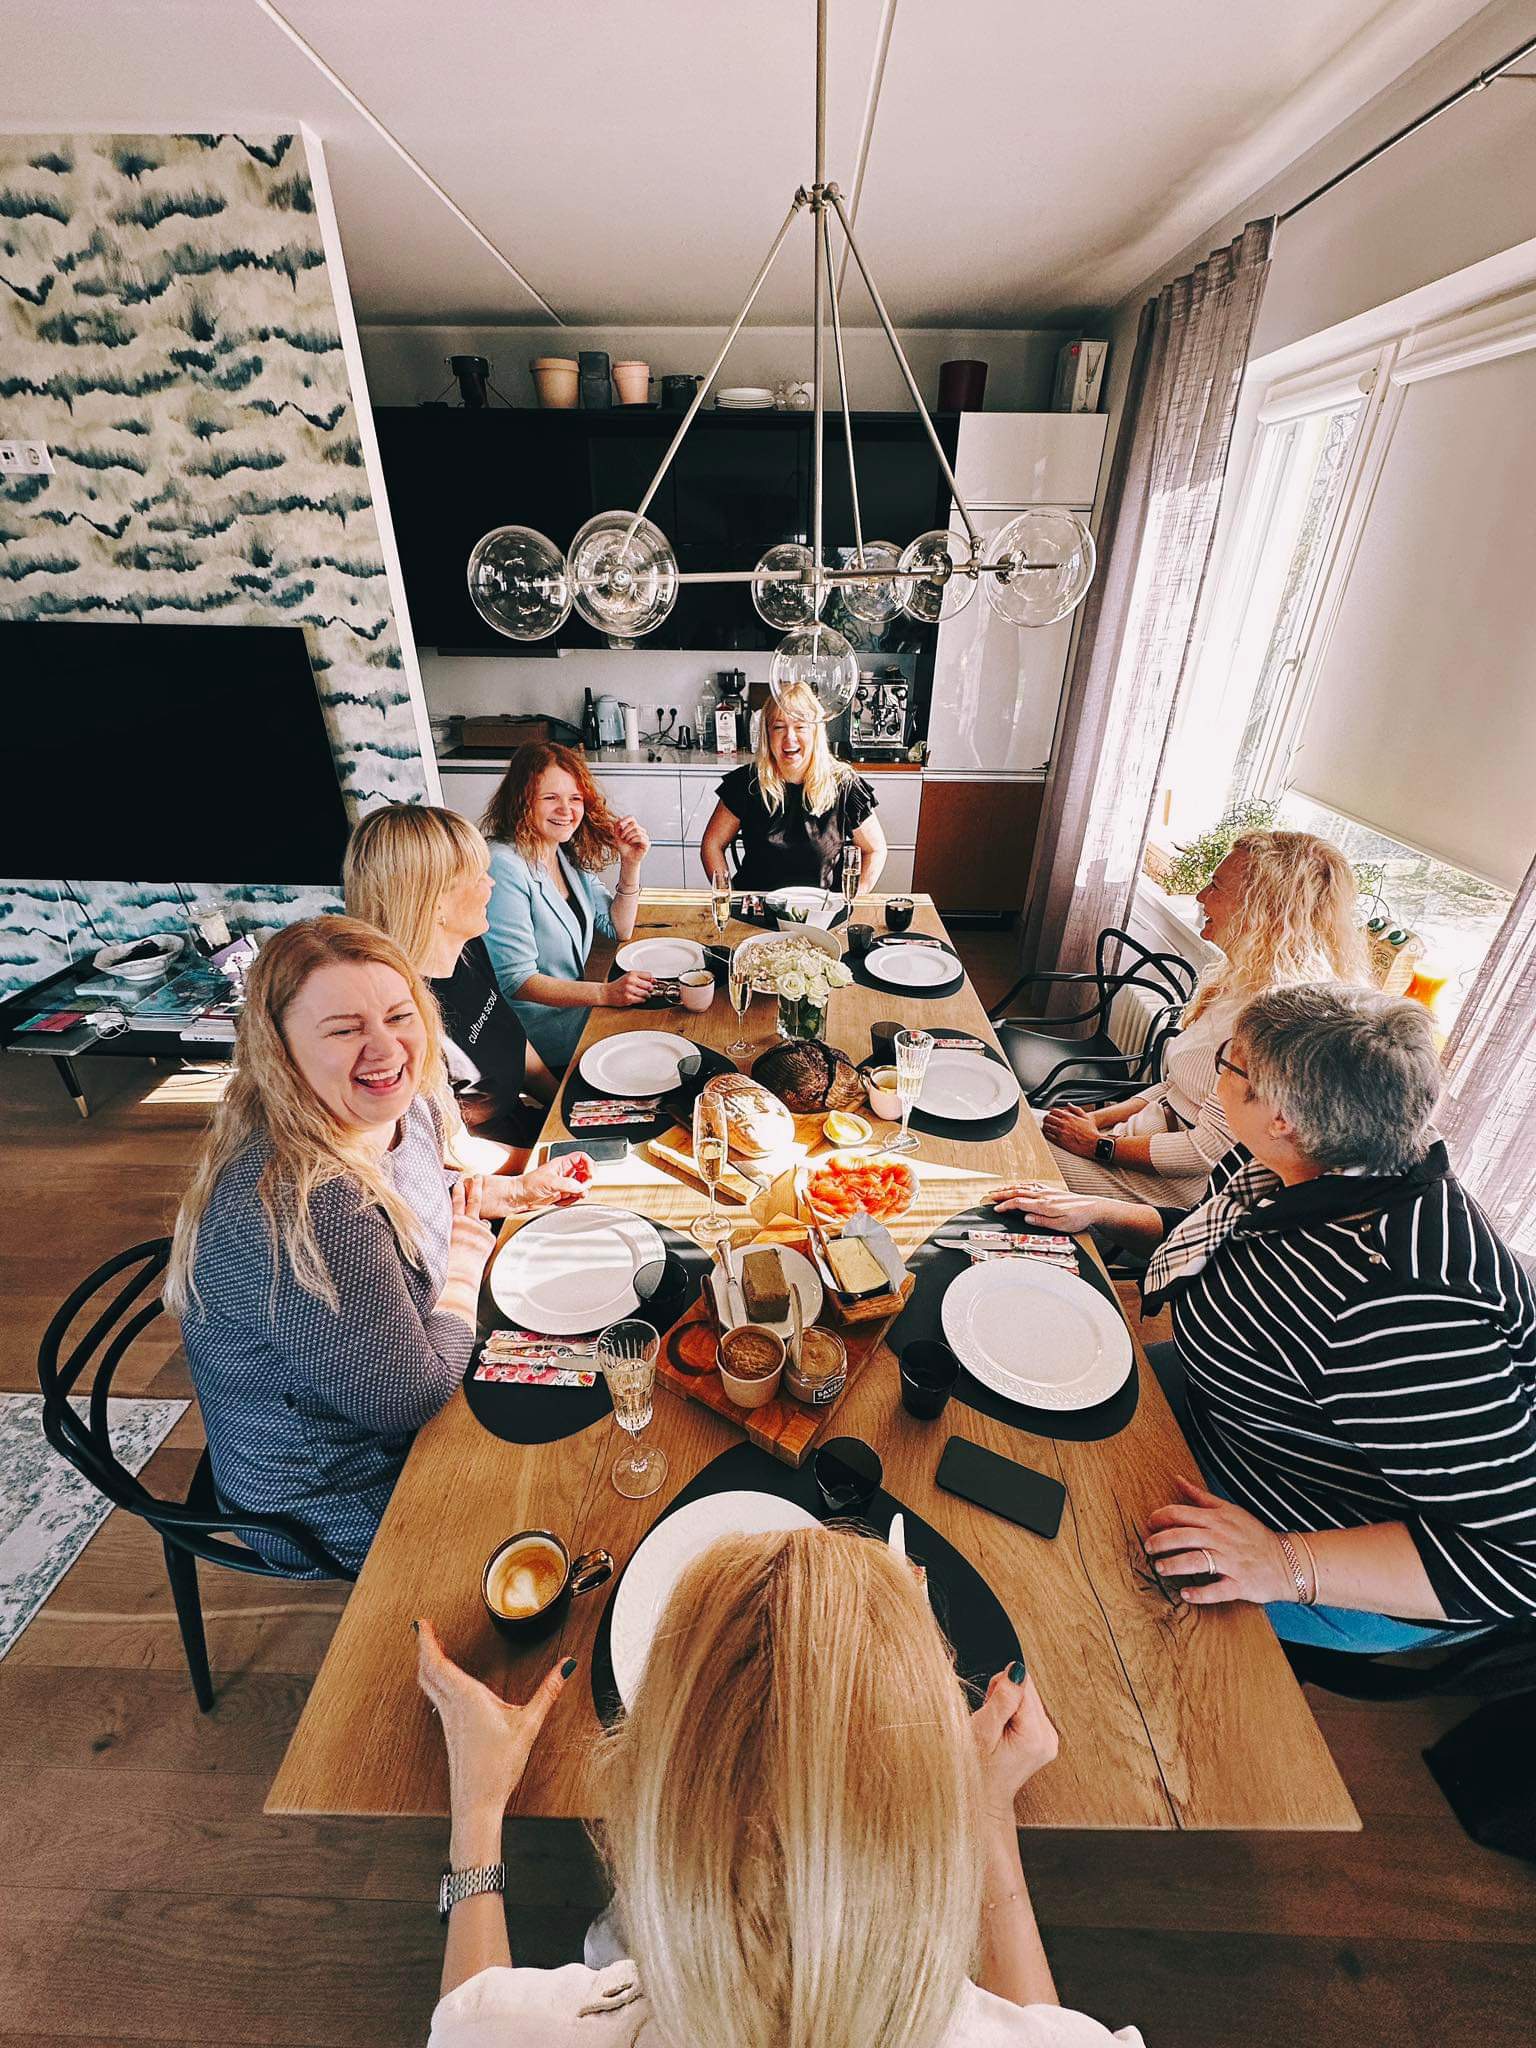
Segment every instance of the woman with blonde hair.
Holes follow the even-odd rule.
[[[524,746],[516,752],[480,823],[491,845],[487,948],[500,988],[517,1013],[529,1039],[553,1073],[562,1073],[574,1052],[591,1006],[624,1007],[645,1001],[655,986],[650,976],[629,972],[607,982],[585,979],[586,964],[595,936],[627,941],[634,929],[641,867],[651,841],[635,818],[612,813],[580,753],[552,744]],[[620,876],[611,897],[597,876],[616,859]]]
[[[868,782],[833,756],[826,738],[824,714],[812,689],[797,684],[763,707],[755,761],[730,771],[717,787],[717,802],[701,841],[701,862],[711,881],[728,872],[727,851],[737,841],[741,849],[734,881],[743,890],[763,892],[789,886],[840,888],[844,848],[851,843],[860,851],[860,894],[873,890],[887,858],[886,840],[875,814],[877,800]]]
[[[1022,1663],[996,1675],[974,1714],[916,1576],[882,1543],[842,1529],[724,1537],[685,1570],[659,1622],[631,1713],[597,1746],[593,1792],[628,1955],[603,1967],[513,1968],[499,1878],[504,1814],[540,1729],[576,1665],[554,1668],[526,1706],[511,1705],[448,1660],[429,1621],[419,1622],[418,1675],[445,1731],[451,1792],[450,1907],[442,1986],[428,2048],[959,2048],[1068,2048],[1116,2040],[1140,2048],[1135,2028],[1115,2034],[1058,2004],[1020,1864],[1014,1805],[1019,1788],[1057,1755],[1056,1735]]]
[[[292,1515],[349,1571],[359,1570],[416,1430],[443,1406],[460,1382],[474,1346],[479,1285],[494,1241],[486,1220],[583,1190],[559,1170],[467,1181],[443,1162],[453,1110],[445,1079],[437,1007],[412,960],[390,937],[355,919],[325,916],[290,925],[264,944],[249,972],[232,1073],[178,1216],[164,1298],[179,1317],[219,1495],[226,1507]],[[253,1548],[293,1576],[318,1575],[302,1554],[281,1538],[252,1536]]]
[[[1260,830],[1241,835],[1197,898],[1205,915],[1201,935],[1224,955],[1203,974],[1163,1057],[1163,1080],[1134,1096],[1093,1109],[1068,1104],[1045,1111],[1041,1127],[1070,1191],[1140,1200],[1159,1206],[1186,1206],[1202,1200],[1212,1168],[1233,1143],[1218,1101],[1216,1055],[1244,1004],[1274,988],[1323,982],[1367,983],[1370,977],[1354,872],[1340,849],[1308,832]]]
[[[371,812],[352,830],[342,868],[347,912],[394,937],[431,985],[442,1014],[448,1076],[462,1120],[483,1139],[511,1148],[503,1162],[520,1168],[542,1122],[542,1111],[523,1102],[524,1089],[549,1099],[554,1081],[529,1045],[520,1020],[501,993],[484,939],[491,888],[489,847],[474,825],[453,811],[425,805],[395,804]]]

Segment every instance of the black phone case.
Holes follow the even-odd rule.
[[[561,1140],[551,1142],[546,1150],[549,1160],[583,1151],[596,1163],[624,1160],[628,1155],[628,1140],[612,1136]]]
[[[1060,1481],[965,1439],[953,1436],[947,1443],[935,1475],[936,1485],[1051,1541],[1057,1535],[1066,1499],[1066,1490]]]

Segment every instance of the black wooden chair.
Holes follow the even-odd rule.
[[[1092,972],[1035,972],[1020,977],[990,1014],[1005,1053],[1031,1106],[1043,1109],[1058,1101],[1101,1102],[1116,1099],[1158,1079],[1163,1051],[1193,993],[1197,971],[1179,954],[1151,951],[1122,930],[1107,927],[1098,934]],[[1008,1016],[1008,1009],[1026,988],[1068,984],[1094,996],[1089,1007],[1067,1016],[1045,1019]],[[1118,994],[1134,988],[1150,997],[1154,1012],[1145,1042],[1137,1053],[1125,1053],[1110,1035],[1110,1013]],[[1063,1027],[1091,1025],[1081,1036]]]
[[[205,1449],[183,1503],[154,1497],[116,1458],[110,1442],[107,1406],[114,1376],[130,1347],[163,1311],[159,1285],[169,1260],[170,1240],[163,1238],[136,1245],[107,1261],[77,1286],[53,1316],[39,1348],[38,1371],[44,1402],[44,1431],[50,1443],[116,1506],[142,1517],[160,1535],[189,1671],[200,1710],[209,1712],[214,1699],[196,1574],[198,1558],[257,1576],[284,1578],[254,1550],[221,1537],[261,1531],[283,1537],[325,1577],[354,1578],[303,1525],[290,1516],[229,1511],[218,1501]],[[63,1358],[75,1323],[95,1307],[93,1299],[116,1280],[119,1284]],[[83,1416],[69,1398],[95,1360]]]

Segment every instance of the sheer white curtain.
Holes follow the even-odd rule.
[[[1082,970],[1092,967],[1096,936],[1103,927],[1125,925],[1212,546],[1240,385],[1268,267],[1274,220],[1250,223],[1233,243],[1163,289],[1144,309],[1101,521],[1100,574],[1091,588],[1032,864],[1021,951],[1024,968]]]
[[[1536,1272],[1536,865],[1534,861],[1453,1028],[1446,1052],[1449,1089],[1438,1121],[1449,1145],[1454,1169],[1487,1213],[1496,1230],[1527,1267]]]

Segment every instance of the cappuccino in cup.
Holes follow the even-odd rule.
[[[564,1554],[541,1536],[528,1537],[500,1552],[487,1575],[486,1598],[495,1611],[509,1620],[526,1620],[545,1608],[560,1592],[567,1572]]]

